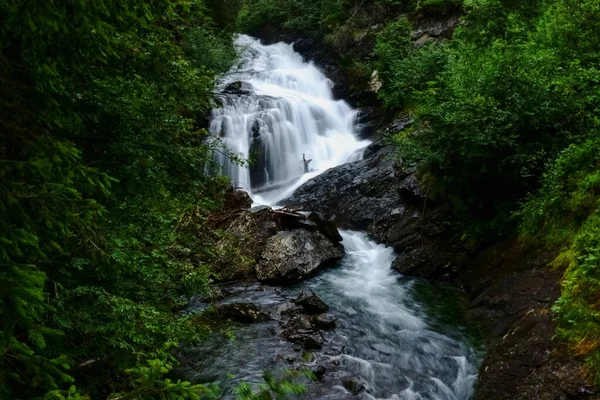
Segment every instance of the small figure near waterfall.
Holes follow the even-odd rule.
[[[308,173],[310,172],[309,165],[311,161],[312,163],[312,159],[306,160],[305,154],[303,153],[304,172],[304,173]]]

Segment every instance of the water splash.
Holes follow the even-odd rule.
[[[333,83],[312,63],[306,63],[290,44],[262,45],[258,40],[242,34],[235,42],[241,53],[241,62],[220,83],[222,108],[213,109],[209,131],[213,137],[219,137],[230,151],[253,161],[249,168],[235,164],[222,154],[217,154],[217,160],[223,167],[223,173],[231,177],[233,183],[248,191],[256,201],[265,204],[273,204],[289,196],[303,183],[330,168],[361,158],[361,151],[371,142],[358,140],[355,135],[356,113],[345,101],[334,100],[331,88]],[[242,89],[233,93],[226,91],[231,84],[241,82]],[[307,173],[303,157],[310,161]]]

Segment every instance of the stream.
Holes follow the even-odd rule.
[[[394,250],[372,241],[363,232],[341,231],[346,255],[337,265],[293,286],[279,288],[255,283],[231,285],[226,288],[231,294],[223,302],[252,302],[276,319],[283,306],[304,290],[311,289],[330,306],[329,315],[336,319],[336,329],[325,333],[323,349],[305,352],[275,334],[279,326],[277,320],[233,327],[234,340],[218,332],[203,346],[183,349],[185,372],[193,382],[217,382],[224,390],[224,398],[234,398],[234,391],[239,382],[261,383],[263,370],[277,374],[287,369],[324,367],[327,371],[320,382],[307,381],[308,393],[299,397],[305,399],[389,399],[466,400],[471,399],[482,352],[461,315],[460,295],[456,290],[404,277],[392,270]],[[283,43],[267,46],[248,36],[241,36],[235,41],[242,55],[241,61],[220,84],[222,108],[213,109],[210,133],[224,143],[230,151],[256,160],[249,168],[232,163],[220,153],[216,157],[236,185],[248,191],[257,204],[273,205],[292,194],[301,184],[329,168],[359,159],[369,142],[356,139],[357,113],[345,102],[333,99],[330,82],[313,63],[306,63],[291,45]],[[196,299],[191,306],[192,310],[204,309],[208,305]],[[306,173],[303,155],[311,161]]]

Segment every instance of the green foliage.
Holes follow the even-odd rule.
[[[84,399],[113,397],[118,398],[197,398],[213,389],[176,380],[170,371],[177,365],[173,354],[177,343],[203,338],[206,328],[179,314],[186,297],[209,289],[212,262],[221,255],[212,246],[219,236],[205,227],[205,216],[218,205],[226,180],[205,174],[211,169],[212,151],[196,121],[208,107],[215,74],[225,71],[235,59],[230,36],[214,23],[202,2],[161,0],[37,1],[0,1],[0,69],[0,126],[0,216],[0,398]]]
[[[383,88],[378,94],[388,108],[395,108],[400,109],[410,107],[411,103],[416,102],[419,95],[427,89],[438,73],[442,70],[447,62],[445,48],[442,43],[428,42],[419,47],[414,44],[411,39],[412,26],[407,19],[403,18],[397,21],[387,25],[377,36],[375,51],[378,60],[376,64],[377,69],[380,73],[383,84]]]
[[[417,0],[416,10],[420,11],[424,13],[429,13],[433,14],[438,13],[445,14],[452,10],[460,9],[463,4],[464,0]]]
[[[269,373],[263,374],[264,384],[260,385],[257,389],[253,389],[251,385],[244,383],[240,384],[236,391],[238,400],[270,400],[274,398],[277,400],[284,400],[290,397],[288,395],[302,394],[306,393],[306,387],[302,384],[296,382],[300,376],[306,376],[314,380],[314,374],[309,371],[301,371],[289,370],[285,372],[284,376],[278,379]]]
[[[547,32],[551,13],[533,12],[529,6],[524,10],[518,5],[505,4],[503,8],[504,26],[482,40],[480,15],[489,15],[483,11],[498,12],[498,2],[469,2],[473,10],[466,18],[471,23],[460,28],[451,44],[446,47],[446,66],[428,84],[427,90],[418,93],[418,106],[415,113],[416,125],[412,133],[398,137],[401,153],[407,159],[421,162],[423,172],[432,178],[434,191],[460,200],[461,205],[477,216],[489,218],[510,213],[525,195],[536,190],[547,163],[561,150],[590,126],[590,104],[583,102],[578,90],[588,91],[590,71],[582,67],[577,60],[568,60],[558,55],[555,42]],[[557,14],[552,23],[559,26]],[[532,15],[541,15],[532,21]]]
[[[600,304],[598,300],[598,289],[600,282],[600,158],[598,151],[600,140],[597,135],[593,135],[583,143],[573,144],[561,152],[544,177],[542,189],[524,204],[520,212],[523,218],[522,235],[525,240],[542,240],[552,246],[564,246],[562,251],[552,264],[556,267],[566,268],[561,297],[553,309],[559,316],[558,336],[570,344],[577,354],[586,357],[592,377],[596,382],[600,382]]]
[[[238,29],[243,32],[256,33],[264,29],[272,29],[276,28],[294,32],[298,32],[317,38],[338,22],[342,12],[343,0],[245,0],[238,16]]]
[[[413,115],[415,123],[412,129],[396,136],[400,154],[406,162],[419,162],[422,178],[434,195],[445,197],[455,203],[460,214],[472,228],[484,221],[494,234],[503,229],[510,229],[512,221],[521,221],[522,240],[538,241],[564,249],[552,265],[566,269],[561,297],[554,308],[559,320],[558,336],[570,343],[577,354],[585,355],[593,378],[600,383],[600,307],[597,292],[600,281],[600,220],[599,216],[600,184],[598,93],[600,58],[597,21],[600,16],[600,2],[593,0],[559,0],[526,2],[494,0],[471,0],[463,2],[467,13],[453,40],[444,46],[415,49],[408,44],[408,27],[401,22],[386,27],[378,39],[378,54],[381,69],[386,73],[382,97],[388,106],[399,108],[414,105]]]

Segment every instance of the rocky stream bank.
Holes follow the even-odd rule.
[[[599,398],[585,375],[582,360],[569,355],[553,338],[555,327],[551,307],[560,295],[561,271],[552,270],[547,265],[554,258],[546,250],[524,247],[516,240],[508,240],[477,249],[469,249],[454,237],[448,218],[450,214],[448,205],[427,200],[427,190],[419,187],[412,169],[394,162],[393,149],[382,141],[377,141],[367,149],[363,160],[333,168],[302,186],[284,204],[318,211],[331,215],[340,228],[365,230],[373,239],[393,247],[397,254],[393,267],[403,274],[420,277],[430,280],[443,280],[456,284],[468,294],[468,315],[480,325],[486,339],[487,354],[480,369],[475,398],[483,400],[518,399],[576,399]],[[395,128],[399,128],[403,123],[398,121]]]

